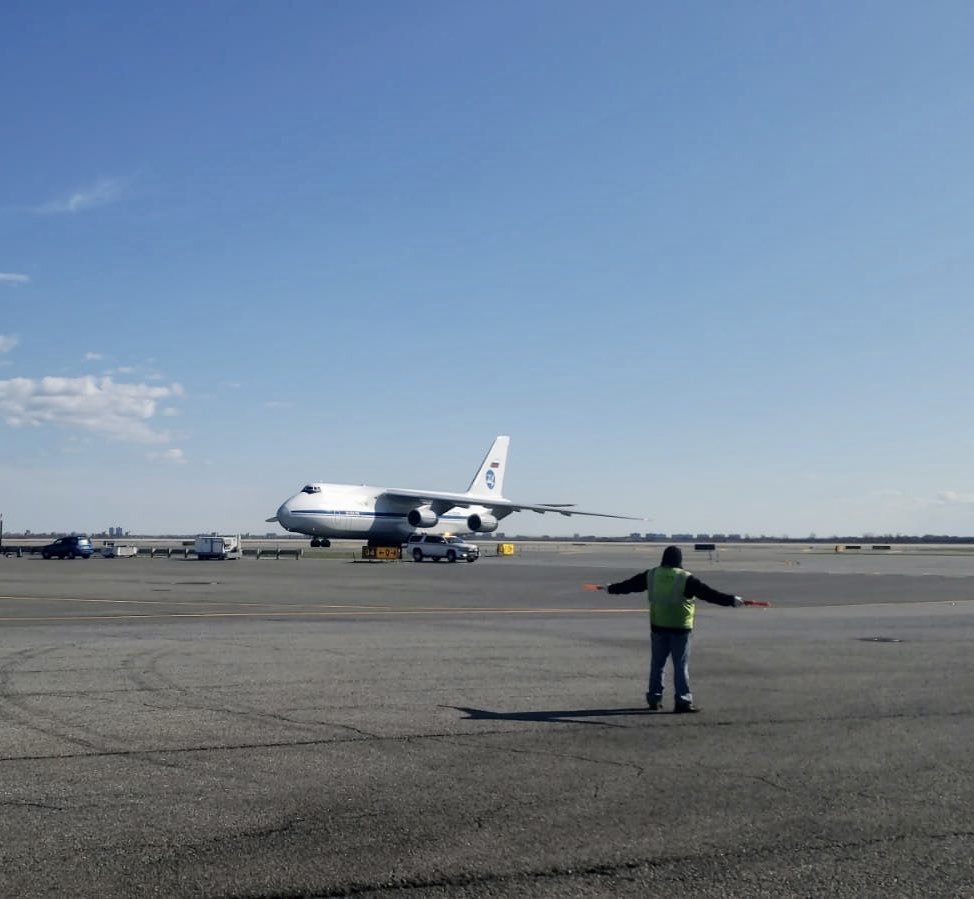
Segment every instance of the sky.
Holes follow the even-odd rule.
[[[507,533],[727,532],[799,537],[811,534],[974,534],[974,417],[971,413],[974,257],[974,56],[970,52],[974,5],[965,2],[709,3],[552,0],[315,2],[6,2],[0,12],[0,507],[6,531],[265,532],[278,505],[310,480],[449,490],[465,489],[495,435],[512,436],[505,495],[521,502],[575,502],[579,509],[646,517],[639,523],[519,514],[503,523]]]

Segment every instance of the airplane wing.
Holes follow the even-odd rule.
[[[417,504],[430,505],[439,515],[454,507],[468,508],[476,506],[509,513],[523,511],[532,511],[542,514],[550,512],[566,516],[576,515],[640,521],[648,520],[638,517],[576,510],[567,504],[531,504],[519,503],[498,497],[393,488],[384,489],[381,496],[389,500]]]

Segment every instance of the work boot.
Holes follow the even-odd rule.
[[[661,701],[658,699],[654,699],[650,693],[646,693],[645,697],[648,708],[652,711],[656,711],[660,710],[661,706]]]
[[[674,708],[674,713],[696,713],[700,711],[693,703],[677,702]]]

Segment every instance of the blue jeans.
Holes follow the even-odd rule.
[[[651,632],[651,659],[649,679],[649,702],[661,702],[664,688],[664,669],[668,658],[672,656],[673,662],[675,697],[676,703],[692,703],[692,693],[690,687],[688,666],[692,631],[668,633]]]

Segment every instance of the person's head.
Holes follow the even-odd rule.
[[[664,551],[662,556],[661,565],[667,567],[680,568],[682,565],[682,553],[679,547],[675,546],[668,546]]]

